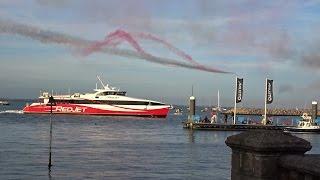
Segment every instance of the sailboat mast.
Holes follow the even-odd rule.
[[[218,96],[217,94],[218,98],[218,110],[220,110],[220,94],[218,89]]]

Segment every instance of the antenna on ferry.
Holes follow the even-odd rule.
[[[105,87],[105,85],[104,84],[98,75],[97,76],[98,80],[99,80],[103,87],[104,89]]]
[[[218,98],[218,110],[220,110],[220,94],[218,89],[218,96],[217,94]]]

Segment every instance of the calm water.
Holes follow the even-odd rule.
[[[25,103],[14,103],[8,107],[0,107],[0,179],[230,179],[230,172],[231,150],[224,144],[225,138],[238,132],[189,131],[183,129],[181,122],[187,117],[183,116],[175,116],[171,113],[167,119],[152,119],[121,117],[86,116],[75,116],[59,115],[53,116],[53,166],[49,175],[47,166],[48,160],[49,121],[50,115],[28,115],[20,114],[15,111],[11,112],[6,110],[14,110],[21,109]],[[298,135],[310,141],[314,147],[310,153],[320,153],[320,135],[308,134]]]

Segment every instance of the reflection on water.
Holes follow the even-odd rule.
[[[27,115],[16,113],[2,113],[0,117],[0,166],[5,168],[0,168],[0,179],[86,179],[90,178],[97,179],[184,179],[230,179],[230,150],[224,143],[225,139],[231,133],[221,132],[209,132],[191,131],[183,129],[181,122],[187,117],[170,115],[167,119],[151,119],[124,117],[82,116],[54,115],[53,121],[52,168],[48,173],[49,115]]]
[[[225,144],[225,139],[229,136],[239,132],[211,131],[195,131],[183,129],[181,122],[185,120],[186,116],[177,116],[171,115],[166,119],[150,119],[126,117],[80,116],[54,115],[53,128],[53,165],[49,174],[48,169],[49,121],[48,115],[27,115],[16,113],[2,113],[0,117],[0,179],[122,179],[230,179],[231,150]],[[297,134],[301,137],[311,142],[313,146],[312,153],[320,153],[319,134]]]

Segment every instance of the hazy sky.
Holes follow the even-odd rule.
[[[234,2],[206,0],[100,0],[0,0],[0,97],[11,98],[37,98],[41,89],[65,94],[70,88],[72,92],[83,92],[90,91],[95,87],[96,75],[100,75],[106,82],[127,91],[129,96],[153,99],[172,104],[186,104],[191,92],[192,85],[199,104],[215,105],[217,101],[216,93],[220,90],[222,105],[233,106],[235,74],[244,78],[245,91],[242,106],[263,106],[264,98],[264,85],[266,77],[274,80],[275,91],[273,107],[300,107],[309,106],[312,100],[320,100],[320,1],[316,0],[279,0],[263,1],[241,0]],[[83,53],[89,48],[102,42],[107,35],[118,30],[129,34],[144,52],[140,52],[127,41],[115,38],[108,51],[105,46],[88,54]],[[139,33],[150,34],[172,45],[169,51],[168,45],[143,38],[137,38]],[[206,72],[202,69],[228,71],[236,74]],[[195,62],[190,62],[180,54],[191,56]]]

